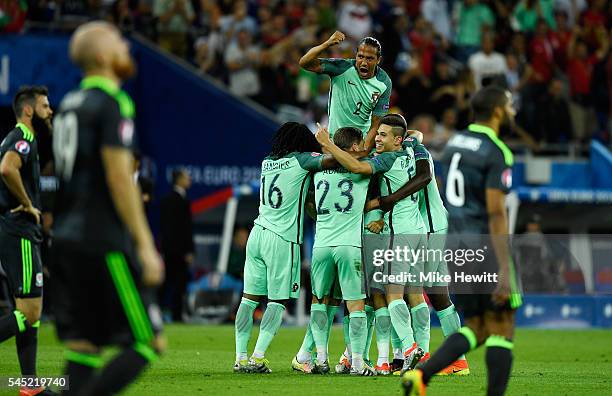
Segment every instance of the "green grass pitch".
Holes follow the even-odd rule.
[[[267,354],[273,370],[271,375],[232,374],[234,358],[233,326],[208,326],[174,325],[166,328],[170,347],[166,354],[157,362],[126,391],[127,395],[161,395],[184,394],[221,395],[231,394],[252,395],[328,395],[353,393],[361,395],[374,395],[399,394],[399,378],[394,376],[384,377],[356,378],[332,374],[325,376],[304,375],[291,370],[290,362],[300,345],[304,332],[303,328],[281,328]],[[519,329],[516,334],[514,367],[508,395],[612,395],[612,332],[607,330],[562,331]],[[486,376],[483,358],[484,349],[480,349],[468,355],[472,375],[465,377],[435,378],[428,389],[429,395],[483,395],[485,390]],[[51,326],[45,323],[40,330],[38,366],[39,375],[59,375],[62,369],[62,349]],[[0,344],[0,376],[13,376],[18,374],[18,364],[13,340]],[[331,357],[336,360],[343,348],[341,327],[335,326],[330,342]],[[441,343],[442,337],[439,328],[432,331],[432,351]],[[16,390],[7,391],[5,387],[0,394],[17,394]],[[253,348],[257,333],[255,329],[249,351]]]

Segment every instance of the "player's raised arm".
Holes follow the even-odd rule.
[[[378,207],[375,205],[370,205],[369,210],[380,209],[386,212],[391,210],[396,203],[421,190],[432,180],[432,174],[430,165],[428,161],[416,161],[416,176],[405,183],[402,187],[392,194],[385,196],[381,196],[378,200]]]
[[[360,161],[347,152],[341,149],[333,143],[326,128],[322,128],[317,131],[315,136],[323,148],[328,150],[331,155],[338,161],[338,163],[348,170],[353,173],[369,175],[373,173],[373,170],[369,163]]]
[[[310,49],[299,61],[299,65],[306,70],[317,73],[323,73],[323,68],[319,57],[321,53],[330,47],[338,44],[345,40],[345,36],[341,31],[336,31],[330,38],[323,43]]]

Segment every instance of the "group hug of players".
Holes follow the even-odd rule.
[[[372,260],[372,249],[392,249],[396,247],[443,249],[450,219],[457,234],[507,235],[508,231],[505,197],[510,187],[513,154],[498,137],[500,128],[513,120],[512,96],[502,88],[492,86],[484,88],[471,99],[474,123],[450,139],[441,159],[446,175],[447,212],[437,187],[432,160],[417,131],[409,131],[402,115],[388,113],[391,81],[379,65],[382,49],[377,40],[369,37],[360,41],[354,60],[318,58],[323,51],[345,39],[340,31],[306,53],[299,62],[304,69],[330,75],[329,129],[320,127],[314,136],[304,125],[290,122],[280,127],[273,139],[271,152],[262,162],[259,213],[247,244],[243,297],[237,313],[235,329],[236,349],[235,372],[271,373],[270,365],[264,354],[281,324],[286,301],[299,295],[300,283],[300,249],[305,211],[317,221],[311,267],[312,300],[310,322],[303,342],[291,365],[296,371],[323,374],[330,372],[327,347],[331,326],[342,299],[345,304],[344,331],[345,350],[334,371],[361,376],[400,374],[406,394],[422,395],[432,375],[469,375],[465,353],[483,344],[487,346],[488,395],[504,394],[511,369],[515,309],[522,303],[507,245],[499,241],[494,244],[499,280],[493,292],[455,296],[458,308],[463,311],[466,326],[461,327],[458,313],[450,299],[446,283],[420,282],[413,286],[395,275],[419,272],[449,273],[444,259],[414,263],[391,260],[375,266]],[[426,292],[438,315],[446,341],[433,356],[429,352],[429,309],[422,292]],[[255,310],[264,297],[267,302],[255,348],[250,358],[247,351]],[[378,354],[376,363],[370,361],[369,352],[374,329]],[[389,359],[390,342],[393,347],[393,361]]]

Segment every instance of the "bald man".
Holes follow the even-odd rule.
[[[85,73],[80,88],[69,93],[64,97],[54,124],[53,146],[56,172],[60,182],[54,217],[54,298],[57,333],[66,346],[66,374],[70,376],[70,394],[103,395],[117,393],[131,382],[161,351],[165,343],[161,335],[161,316],[145,288],[158,285],[163,277],[161,264],[144,212],[138,189],[132,180],[134,129],[134,105],[128,94],[120,89],[120,83],[134,74],[135,69],[128,45],[115,27],[106,23],[94,22],[80,26],[70,40],[70,58]],[[101,348],[115,344],[122,348],[117,357],[102,367]]]

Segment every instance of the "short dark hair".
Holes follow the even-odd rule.
[[[376,38],[369,36],[368,36],[359,41],[358,46],[365,45],[370,46],[376,49],[377,57],[383,56],[382,55],[382,47],[380,43]]]
[[[177,168],[172,171],[172,185],[176,185],[180,177],[187,174],[187,170],[183,168]]]
[[[493,115],[495,108],[501,107],[503,108],[506,104],[508,99],[506,90],[496,85],[489,85],[479,90],[471,99],[471,106],[475,121],[489,121]]]
[[[46,86],[21,86],[15,95],[13,102],[13,107],[14,113],[17,118],[21,117],[25,105],[29,105],[34,107],[36,103],[36,99],[38,95],[44,96],[48,96],[48,90]]]
[[[294,152],[316,152],[321,153],[321,146],[317,141],[313,133],[303,124],[295,122],[287,122],[280,127],[272,139],[272,146],[270,155],[273,159],[277,159],[283,157],[288,154]]]
[[[352,127],[343,127],[338,129],[335,133],[333,138],[335,145],[344,150],[348,149],[354,144],[358,144],[362,141],[363,137],[362,132],[358,128]]]
[[[407,127],[407,123],[404,117],[399,114],[392,113],[386,115],[382,117],[380,124],[388,125],[392,127],[392,130],[395,136],[405,137],[406,132],[408,128]]]

